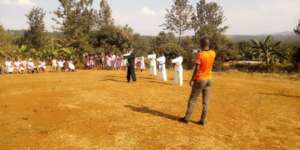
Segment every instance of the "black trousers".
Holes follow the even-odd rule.
[[[133,81],[137,81],[136,80],[135,68],[131,66],[128,66],[127,69],[127,81],[130,82],[132,78]]]

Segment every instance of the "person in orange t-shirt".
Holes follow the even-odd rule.
[[[181,122],[185,123],[189,123],[191,119],[195,104],[197,99],[200,95],[202,92],[203,102],[203,108],[201,118],[199,122],[200,125],[204,125],[205,123],[208,111],[208,100],[211,87],[212,71],[213,66],[215,61],[216,54],[215,51],[211,50],[209,46],[210,44],[209,39],[205,37],[200,40],[200,45],[201,51],[198,52],[196,56],[195,65],[193,75],[190,82],[190,85],[192,88],[191,94],[189,99],[188,106],[185,117],[180,119]]]

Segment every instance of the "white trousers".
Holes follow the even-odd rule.
[[[175,70],[174,78],[175,84],[180,85],[178,86],[183,86],[183,71],[181,70]]]
[[[150,66],[150,74],[154,76],[157,76],[157,70],[156,66]]]
[[[164,64],[159,66],[160,75],[160,79],[164,81],[165,81],[169,80],[167,78],[167,73],[165,65]]]

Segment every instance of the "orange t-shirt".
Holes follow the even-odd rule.
[[[212,77],[212,70],[215,60],[216,55],[215,51],[211,50],[207,50],[209,51],[202,51],[197,53],[195,63],[199,65],[199,68],[195,76],[194,80],[210,80]]]

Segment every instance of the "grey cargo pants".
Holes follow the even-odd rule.
[[[209,80],[198,80],[200,81],[195,81],[193,86],[192,89],[190,97],[188,103],[188,107],[186,112],[185,119],[186,121],[190,121],[192,116],[192,115],[197,99],[200,95],[202,92],[202,106],[203,108],[200,122],[205,122],[208,112],[208,104],[209,96],[211,88],[211,81]]]

